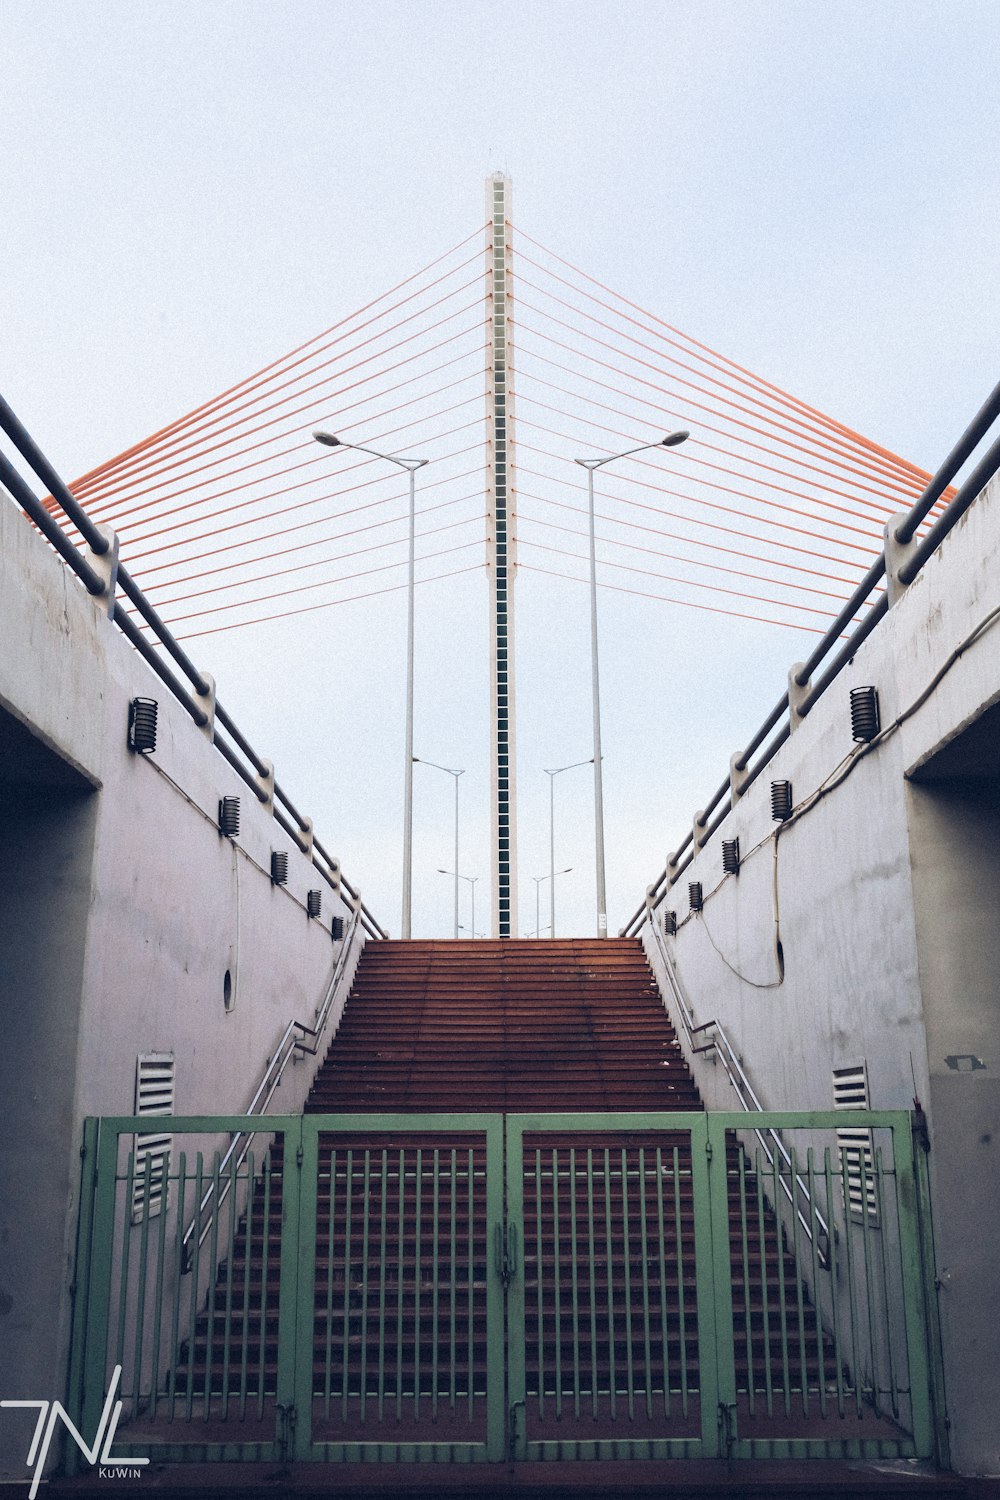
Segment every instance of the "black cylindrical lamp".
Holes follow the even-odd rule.
[[[784,822],[791,817],[793,809],[792,788],[790,781],[783,780],[771,782],[771,814],[774,821]]]
[[[273,885],[282,886],[287,885],[288,875],[288,855],[286,851],[271,851],[271,880]]]
[[[307,894],[307,913],[310,918],[319,917],[321,913],[322,895],[321,890],[309,890]]]
[[[738,874],[740,866],[740,858],[739,841],[738,837],[731,840],[723,840],[722,845],[722,865],[725,873],[734,875]]]
[[[240,825],[240,798],[236,796],[225,796],[219,801],[218,824],[220,833],[227,837],[234,838],[238,836]]]
[[[671,936],[675,935],[677,930],[677,914],[675,910],[668,910],[664,912],[663,923],[663,929],[665,934]]]
[[[880,715],[877,689],[871,684],[850,689],[850,705],[852,737],[855,742],[871,742],[880,731]]]
[[[156,750],[158,705],[157,700],[137,696],[130,701],[128,721],[128,748],[133,752],[139,754],[149,754]]]
[[[692,911],[700,911],[703,906],[703,890],[701,882],[690,882],[688,886],[689,896],[689,906]]]

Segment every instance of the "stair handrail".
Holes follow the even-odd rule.
[[[298,1053],[316,1056],[332,1008],[342,983],[357,930],[362,918],[361,912],[356,909],[351,917],[332,976],[316,1014],[313,1027],[294,1019],[289,1021],[274,1051],[267,1060],[259,1083],[245,1113],[247,1117],[263,1116],[280,1082],[288,1062]],[[210,1231],[214,1216],[220,1210],[234,1179],[248,1154],[256,1131],[242,1130],[231,1134],[229,1145],[220,1162],[217,1176],[220,1185],[217,1198],[214,1181],[207,1188],[184,1234],[182,1241],[182,1271],[191,1270],[195,1232],[200,1247]],[[236,1155],[234,1172],[225,1173]],[[215,1206],[206,1218],[206,1211],[216,1198]]]
[[[210,726],[212,739],[217,750],[263,805],[269,803],[274,819],[300,849],[312,858],[317,873],[336,893],[343,889],[371,938],[383,939],[388,936],[329,853],[313,834],[311,820],[303,816],[274,777],[273,767],[258,755],[223,706],[214,697],[214,683],[193,662],[118,557],[118,536],[92,520],[5,400],[0,395],[0,426],[49,492],[45,500],[39,499],[11,461],[0,451],[0,484],[33,522],[91,594],[107,606],[108,615],[201,729]],[[120,588],[154,635],[151,642],[115,595]],[[56,506],[87,543],[87,553],[78,546],[55,514]],[[193,694],[153,644],[161,646],[194,688]]]
[[[883,548],[806,661],[791,668],[788,687],[799,693],[794,710],[796,720],[804,719],[890,608],[888,592],[875,593],[895,563],[895,580],[901,587],[908,585],[1000,469],[1000,436],[996,436],[957,490],[947,496],[948,486],[1000,417],[1000,387],[998,383],[909,511],[888,517]],[[786,691],[744,749],[732,757],[729,774],[695,818],[694,824],[651,886],[646,899],[620,930],[620,936],[634,936],[641,930],[651,900],[657,908],[791,734],[791,703]],[[915,540],[916,529],[942,500],[943,506],[922,539]],[[845,640],[843,633],[874,593],[874,599],[863,618]],[[819,678],[813,682],[812,673],[839,644]],[[785,721],[767,741],[784,717]]]
[[[749,1114],[766,1112],[721,1022],[717,1018],[697,1024],[684,992],[651,905],[648,918],[668,983],[693,1054],[715,1053],[720,1059],[742,1109]],[[776,1152],[788,1168],[788,1182],[778,1171],[774,1174],[809,1240],[813,1241],[813,1224],[817,1226],[820,1237],[819,1254],[824,1261],[832,1238],[827,1220],[812,1199],[807,1183],[800,1173],[794,1171],[791,1157],[779,1131],[771,1127],[765,1129],[751,1127],[770,1165],[774,1169]],[[807,1214],[799,1205],[790,1185],[793,1176],[797,1188],[807,1206]],[[712,1033],[703,1043],[695,1039]]]

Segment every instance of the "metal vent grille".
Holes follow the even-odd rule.
[[[870,1128],[845,1126],[837,1129],[838,1152],[845,1168],[843,1181],[846,1206],[852,1216],[861,1219],[866,1211],[869,1224],[878,1220],[876,1183],[874,1171],[873,1140]],[[833,1070],[834,1109],[846,1111],[870,1109],[870,1102],[866,1066],[863,1062],[854,1067]]]
[[[136,1134],[134,1141],[134,1172],[132,1186],[132,1222],[158,1215],[166,1209],[168,1176],[172,1137],[169,1133],[151,1133]],[[148,1052],[137,1056],[134,1114],[138,1116],[168,1116],[174,1114],[174,1057],[172,1053]]]

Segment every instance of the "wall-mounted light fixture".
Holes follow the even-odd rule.
[[[738,837],[731,840],[722,840],[722,865],[725,873],[734,875],[738,874],[740,867],[740,858],[739,841]]]
[[[130,700],[128,722],[128,748],[133,752],[139,754],[149,754],[156,750],[158,703],[155,699],[137,697]]]
[[[227,837],[235,838],[239,835],[240,819],[240,798],[236,796],[225,796],[219,801],[218,824],[220,833]]]
[[[288,855],[286,851],[276,851],[271,852],[271,880],[273,885],[282,886],[287,885],[288,875]]]
[[[871,742],[880,731],[880,719],[878,694],[875,686],[867,685],[850,689],[850,705],[852,737],[855,742]]]
[[[309,890],[307,894],[307,915],[312,918],[317,918],[321,915],[322,894],[321,890]]]
[[[331,933],[333,941],[339,941],[343,940],[344,934],[344,918],[341,916],[336,916],[332,918],[331,927]]]
[[[703,904],[703,890],[701,882],[690,882],[688,886],[689,896],[689,906],[692,911],[698,911],[702,910]]]
[[[663,923],[663,928],[666,935],[672,936],[676,934],[677,928],[677,914],[675,910],[668,910],[664,912]]]
[[[773,820],[783,822],[790,818],[793,810],[792,787],[790,781],[783,780],[771,782],[771,815]]]

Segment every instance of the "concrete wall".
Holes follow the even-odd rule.
[[[667,943],[697,1022],[720,1019],[766,1109],[832,1108],[832,1069],[867,1064],[872,1108],[909,1108],[915,1093],[929,1114],[944,1344],[953,1462],[963,1472],[1000,1472],[996,1419],[1000,1389],[990,1331],[1000,1326],[1000,1287],[995,1278],[1000,1202],[1000,1044],[998,899],[1000,892],[999,760],[990,711],[1000,698],[1000,623],[988,628],[949,665],[950,656],[1000,603],[1000,485],[995,484],[978,500],[677,883],[658,910],[676,909],[680,930]],[[902,715],[904,722],[873,751],[860,757],[850,735],[849,689],[866,683],[878,687],[883,728]],[[770,781],[790,780],[796,807],[847,773],[808,813],[778,834],[770,815]],[[738,1107],[720,1064],[694,1057],[695,1074],[708,1107]],[[722,875],[720,841],[738,836],[744,863],[737,877]],[[702,914],[689,913],[687,883],[701,880],[706,898]],[[780,978],[775,951],[776,922],[785,966]],[[914,709],[941,669],[947,668],[924,702]],[[646,943],[655,968],[660,965],[647,930]]]
[[[33,528],[9,502],[0,501],[0,843],[3,873],[0,930],[0,1135],[3,1166],[0,1193],[0,1396],[13,1399],[60,1398],[64,1392],[82,1119],[88,1115],[133,1112],[137,1053],[150,1051],[174,1053],[177,1113],[234,1113],[243,1110],[289,1019],[312,1022],[333,973],[340,946],[331,940],[330,917],[349,911]],[[159,700],[159,730],[155,756],[136,756],[126,748],[128,703],[137,694]],[[0,1430],[0,1476],[22,1477],[33,1414],[4,1412]],[[317,1061],[289,1068],[271,1111],[300,1109]],[[224,794],[241,797],[241,835],[232,841],[217,832],[218,801]],[[271,849],[290,855],[287,888],[270,884]],[[323,892],[322,918],[309,919],[304,902],[311,887]],[[232,1004],[223,1001],[227,971]]]

